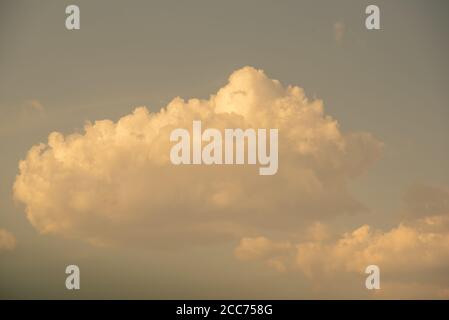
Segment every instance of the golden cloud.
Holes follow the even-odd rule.
[[[404,288],[423,288],[423,294],[412,297],[429,297],[440,298],[449,296],[449,280],[447,273],[449,266],[449,213],[446,209],[449,198],[448,188],[444,186],[431,186],[421,185],[410,188],[405,194],[406,208],[412,210],[405,221],[387,231],[375,230],[367,224],[336,238],[322,225],[313,228],[308,240],[300,242],[272,240],[264,237],[242,238],[235,251],[236,257],[242,260],[260,260],[280,270],[300,271],[314,282],[324,281],[343,273],[355,273],[364,274],[366,266],[378,265],[386,282],[381,294],[385,296],[410,297],[410,292]],[[422,207],[434,215],[417,214],[416,209]],[[417,294],[420,290],[414,290],[412,294]],[[410,218],[410,216],[422,216],[417,218]]]
[[[324,113],[322,100],[308,100],[302,89],[296,86],[283,86],[279,81],[268,78],[262,70],[246,67],[232,73],[227,84],[207,100],[176,98],[158,112],[151,113],[144,106],[116,121],[104,120],[85,125],[84,132],[65,135],[57,132],[50,133],[47,143],[33,146],[19,166],[20,170],[14,185],[14,197],[25,205],[27,217],[34,227],[41,232],[88,240],[94,244],[134,243],[155,246],[175,245],[242,238],[246,235],[270,229],[297,230],[304,222],[363,210],[364,206],[348,193],[347,182],[360,174],[380,156],[382,144],[369,133],[342,133],[336,120]],[[170,132],[176,128],[191,129],[193,120],[201,120],[204,129],[209,128],[274,128],[279,129],[279,170],[275,176],[259,176],[256,166],[247,165],[229,166],[175,166],[170,163]]]

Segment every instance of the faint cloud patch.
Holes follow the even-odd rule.
[[[26,100],[25,103],[27,107],[39,112],[43,112],[44,111],[44,107],[41,102],[35,99],[30,99],[32,100]]]
[[[343,22],[339,21],[335,23],[333,27],[334,33],[334,38],[337,43],[341,43],[343,40],[345,32],[345,26]]]
[[[24,100],[21,105],[20,112],[20,121],[24,123],[24,121],[28,123],[30,119],[35,120],[42,120],[46,115],[45,108],[44,106],[39,100],[35,99],[27,99],[29,100]]]
[[[11,102],[8,104],[4,104],[0,105],[0,109],[2,110],[2,117],[0,117],[0,137],[7,136],[19,131],[22,132],[25,130],[33,130],[45,124],[49,119],[49,115],[46,106],[37,99],[28,99],[26,100],[22,100]]]
[[[16,239],[13,234],[8,231],[4,229],[0,229],[0,252],[7,251],[11,251],[15,249],[16,245]]]
[[[23,111],[27,113],[34,112],[38,112],[39,114],[43,114],[45,111],[45,109],[43,105],[39,100],[35,99],[28,99],[30,100],[25,100],[23,104]]]

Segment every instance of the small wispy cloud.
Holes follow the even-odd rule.
[[[334,38],[337,43],[338,43],[342,42],[345,32],[345,26],[343,22],[339,21],[335,23],[333,27],[334,34]]]
[[[8,231],[4,229],[0,229],[0,252],[7,251],[13,251],[16,245],[16,239],[13,234]]]
[[[35,99],[28,99],[30,100],[26,100],[24,104],[25,104],[25,107],[30,109],[33,110],[40,112],[44,112],[44,108],[43,104],[39,101]]]

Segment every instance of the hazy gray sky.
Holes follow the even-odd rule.
[[[401,222],[408,203],[404,196],[415,185],[447,187],[449,183],[449,121],[448,2],[440,1],[217,1],[6,1],[0,3],[0,179],[0,228],[13,234],[17,242],[14,249],[0,252],[0,298],[243,298],[370,297],[371,293],[360,287],[365,275],[335,273],[336,281],[324,290],[301,272],[279,272],[257,261],[243,262],[233,256],[238,239],[211,245],[164,249],[130,245],[111,247],[94,246],[80,239],[39,233],[26,217],[23,204],[14,201],[12,188],[18,174],[18,165],[33,145],[45,142],[53,130],[66,134],[82,132],[85,122],[106,119],[117,121],[140,105],[156,113],[175,97],[208,99],[227,83],[230,74],[246,65],[263,70],[268,78],[279,80],[284,86],[293,85],[303,88],[307,98],[323,100],[325,113],[338,121],[341,133],[367,131],[384,144],[382,155],[362,176],[348,182],[349,192],[369,210],[324,221],[338,232],[349,232],[365,224],[386,232]],[[411,295],[421,293],[426,297],[439,297],[425,280],[435,276],[448,294],[449,273],[434,270],[433,274],[422,276]],[[82,289],[78,292],[69,292],[64,288],[65,268],[68,264],[77,264],[81,267]],[[368,31],[365,27],[365,6],[374,3],[381,9],[381,31]],[[65,6],[76,3],[81,9],[81,29],[76,31],[65,30]],[[411,293],[401,287],[386,293],[397,297]],[[449,193],[442,192],[443,210]],[[441,246],[442,254],[448,255],[449,247]]]

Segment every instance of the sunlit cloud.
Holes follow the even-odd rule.
[[[382,144],[369,133],[342,132],[337,121],[325,114],[322,101],[308,99],[301,88],[294,86],[283,86],[279,81],[268,78],[263,71],[247,66],[232,73],[227,84],[207,100],[175,98],[159,112],[151,113],[143,106],[117,121],[103,120],[85,126],[84,132],[65,135],[57,132],[50,133],[47,143],[34,146],[20,165],[20,172],[14,184],[14,197],[25,205],[27,217],[34,227],[41,232],[88,240],[95,244],[132,243],[145,246],[177,246],[235,239],[263,230],[277,229],[298,230],[308,221],[364,211],[364,206],[351,195],[347,186],[348,181],[363,173],[381,154]],[[170,132],[175,128],[192,129],[192,120],[201,120],[203,128],[279,128],[279,170],[274,176],[259,176],[257,167],[248,165],[230,166],[173,166],[169,159],[171,144],[169,140]]]
[[[259,260],[278,269],[282,264],[282,269],[305,274],[312,282],[325,282],[337,274],[348,273],[363,274],[367,265],[378,265],[381,269],[387,285],[382,294],[393,296],[399,292],[399,288],[415,287],[419,284],[425,287],[427,291],[434,288],[430,296],[439,297],[446,295],[449,290],[449,279],[446,272],[449,268],[449,212],[447,208],[447,202],[449,198],[448,188],[444,186],[430,186],[423,185],[407,190],[405,198],[406,202],[405,207],[410,208],[411,215],[417,215],[416,208],[421,208],[425,210],[431,208],[436,209],[413,219],[407,214],[407,220],[388,230],[376,229],[368,225],[363,225],[349,232],[336,236],[323,228],[315,228],[318,232],[318,238],[315,233],[309,234],[310,239],[299,242],[284,240],[273,240],[260,236],[252,238],[242,238],[235,252],[237,258],[241,260]],[[409,292],[402,290],[402,294],[396,296],[408,297]]]

